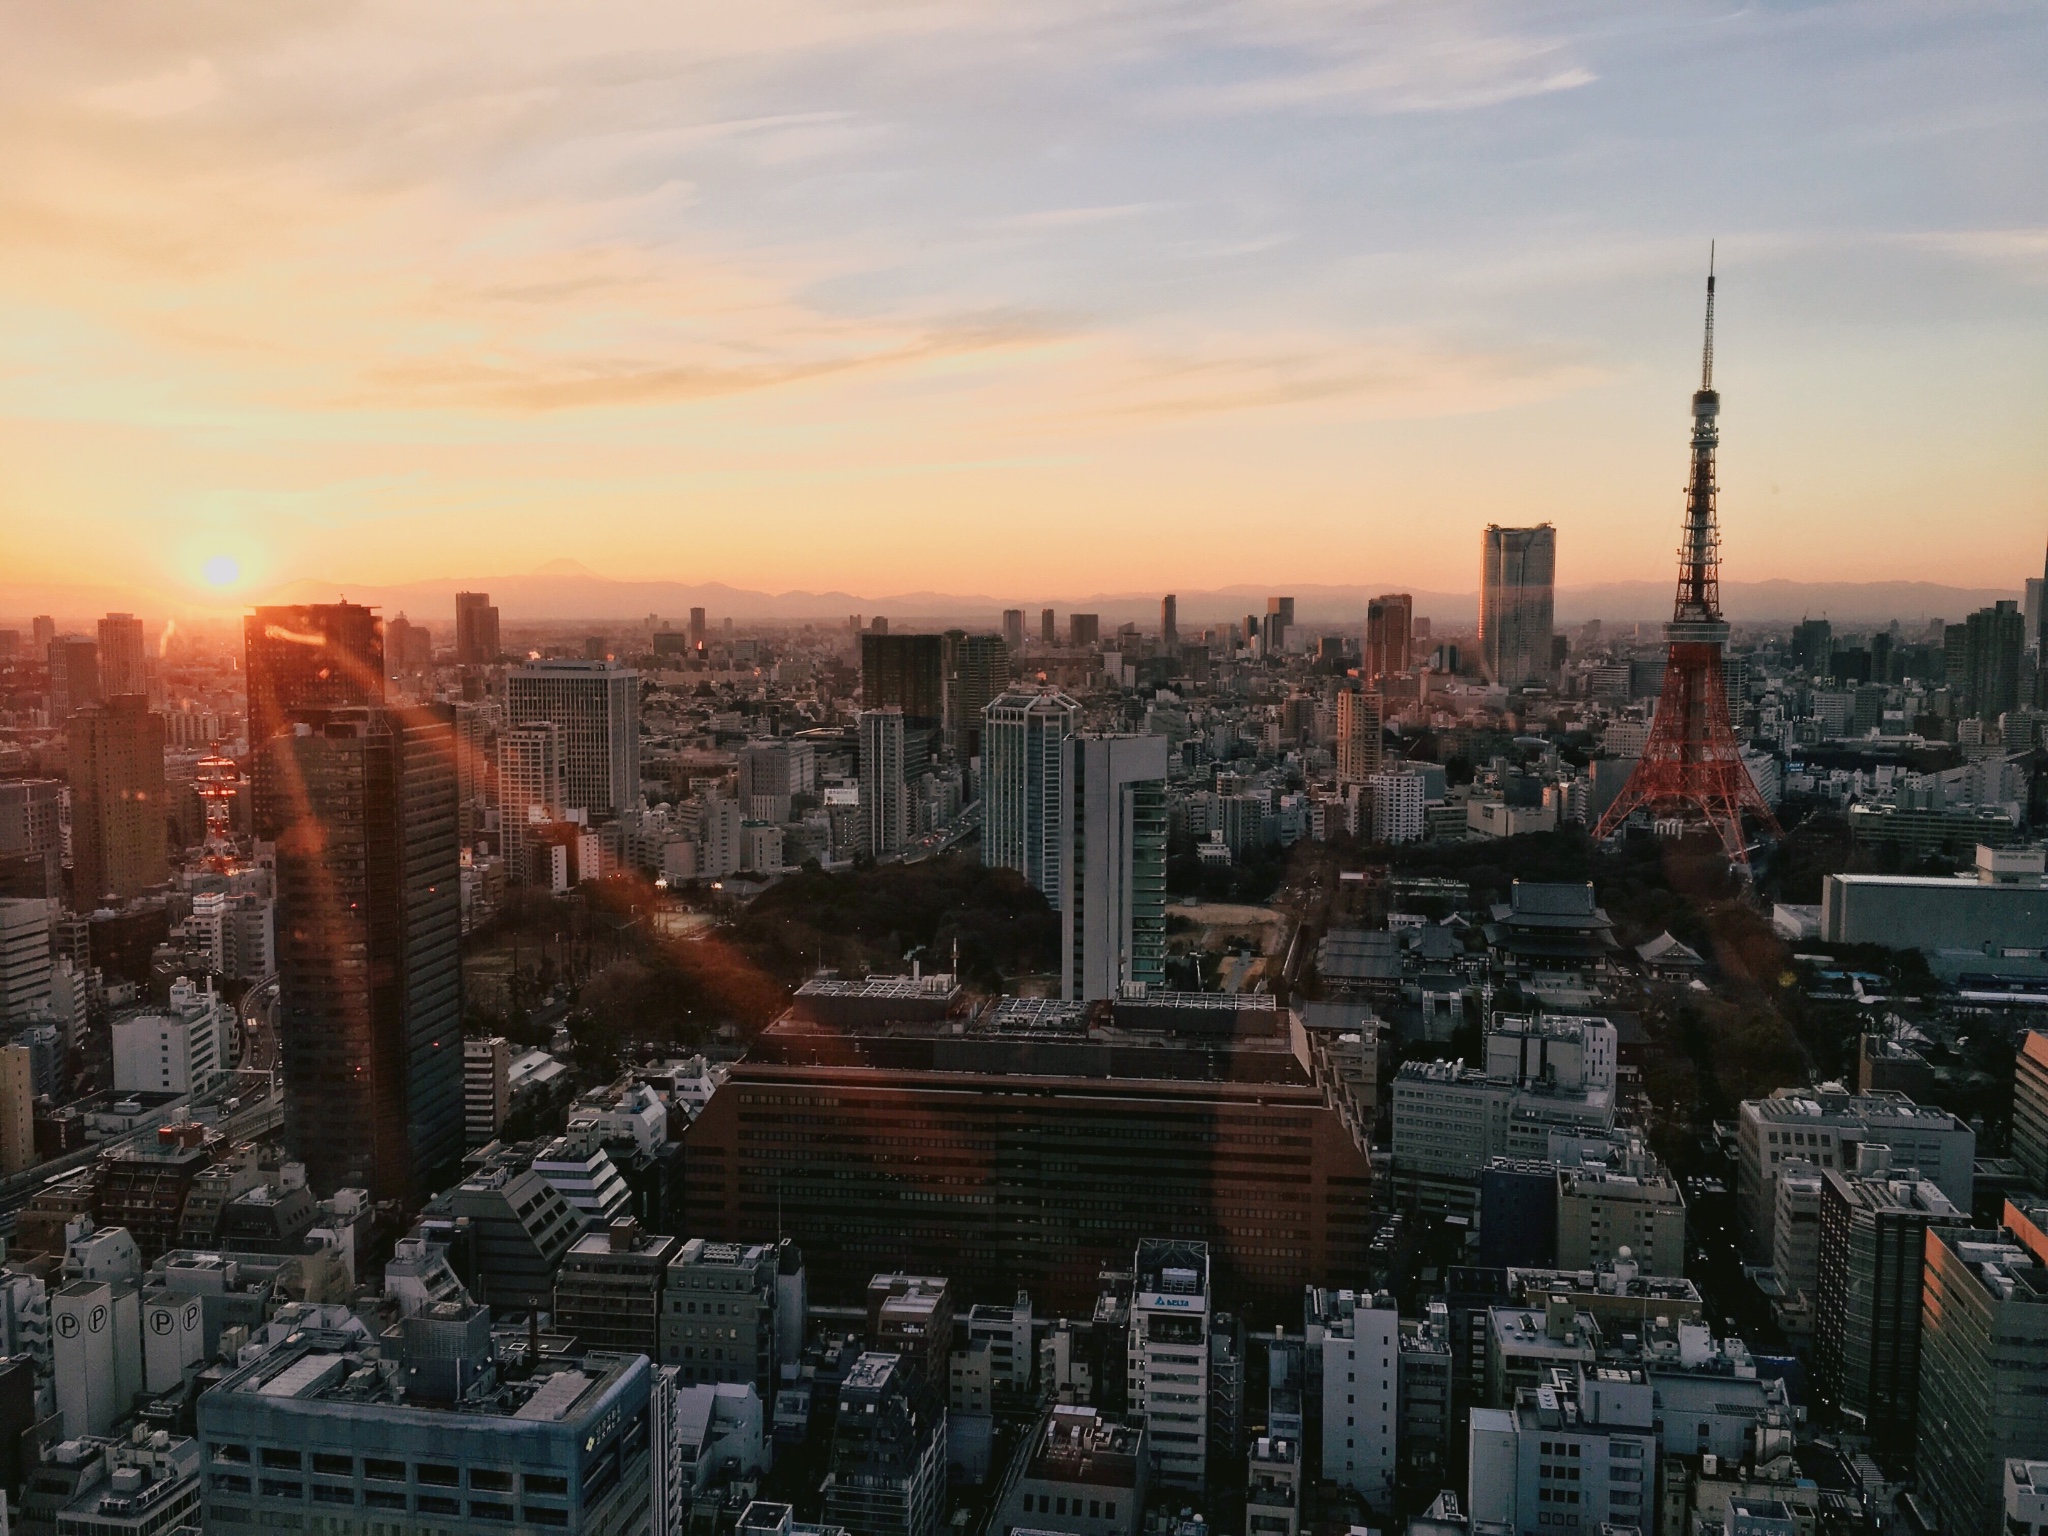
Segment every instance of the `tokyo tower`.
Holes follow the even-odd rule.
[[[1701,383],[1694,395],[1690,477],[1673,620],[1666,627],[1669,661],[1645,750],[1624,789],[1600,819],[1594,835],[1603,840],[1639,810],[1695,828],[1703,824],[1718,836],[1731,861],[1747,867],[1744,810],[1775,835],[1778,826],[1739,756],[1725,693],[1723,652],[1729,629],[1720,612],[1718,586],[1720,549],[1716,509],[1715,457],[1718,440],[1718,395],[1712,384],[1715,281],[1710,257]]]

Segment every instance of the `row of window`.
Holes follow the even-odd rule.
[[[408,1465],[405,1461],[363,1456],[359,1475],[356,1458],[348,1454],[314,1451],[309,1456],[295,1448],[264,1446],[253,1457],[249,1446],[218,1442],[211,1447],[211,1461],[215,1466],[231,1468],[257,1465],[266,1470],[304,1471],[309,1458],[312,1472],[319,1475],[402,1483],[408,1481]],[[522,1480],[512,1471],[474,1466],[467,1471],[470,1489],[492,1492],[512,1492],[517,1482],[529,1496],[567,1497],[568,1477],[559,1474],[525,1473]],[[411,1467],[411,1479],[429,1487],[461,1487],[463,1470],[451,1464],[418,1463]],[[216,1486],[225,1486],[220,1479],[233,1473],[215,1473]]]
[[[1068,1515],[1071,1501],[1073,1516],[1081,1516],[1083,1500],[1077,1495],[1072,1498],[1040,1494],[1035,1496],[1035,1510],[1039,1513],[1055,1513],[1063,1516]],[[1115,1520],[1118,1516],[1117,1500],[1090,1499],[1086,1501],[1088,1518]],[[1023,1497],[1024,1513],[1034,1512],[1033,1495],[1027,1494]]]
[[[470,1499],[466,1506],[469,1519],[567,1529],[570,1514],[564,1509],[527,1505],[523,1509],[506,1502]],[[464,1516],[464,1501],[450,1496],[421,1494],[413,1499],[409,1511],[415,1514],[458,1518]],[[208,1512],[208,1524],[252,1524],[252,1510],[234,1504],[214,1502]],[[361,1504],[366,1508],[408,1513],[407,1495],[371,1489],[364,1492]],[[312,1490],[314,1502],[355,1505],[354,1490],[315,1484]],[[303,1496],[298,1485],[274,1482],[265,1478],[261,1484],[261,1496],[297,1500]],[[223,1487],[217,1475],[216,1492],[248,1494],[247,1479],[227,1479],[245,1484],[239,1488]]]

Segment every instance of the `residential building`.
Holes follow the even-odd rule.
[[[1813,1353],[1816,1389],[1848,1422],[1865,1430],[1882,1453],[1898,1456],[1909,1453],[1917,1422],[1924,1253],[1929,1229],[1938,1225],[1968,1226],[1969,1212],[1957,1209],[1939,1188],[1909,1168],[1892,1169],[1889,1147],[1863,1143],[1854,1170],[1830,1169],[1823,1174]]]
[[[1014,652],[1023,650],[1025,642],[1025,616],[1023,610],[1005,609],[1002,616],[1002,636],[1007,647]]]
[[[1925,1240],[1915,1463],[1921,1501],[1947,1536],[2001,1536],[2004,1465],[2010,1460],[2048,1458],[2048,1417],[2042,1413],[2038,1385],[2048,1374],[2048,1268],[2006,1229],[1931,1226]]]
[[[1207,1487],[1210,1355],[1208,1341],[1211,1307],[1209,1250],[1205,1243],[1148,1239],[1137,1244],[1129,1313],[1127,1369],[1131,1412],[1143,1421],[1153,1483],[1201,1492]]]
[[[1395,770],[1374,773],[1368,781],[1370,792],[1370,837],[1373,842],[1396,844],[1422,841],[1426,830],[1425,810],[1426,792],[1424,776],[1419,773]]]
[[[1366,784],[1381,771],[1383,752],[1380,694],[1354,689],[1344,689],[1337,694],[1335,757],[1337,778],[1341,784]]]
[[[1128,984],[1164,985],[1167,743],[1163,737],[1075,735],[1066,742],[1061,789],[1064,799],[1060,856],[1063,998],[1090,1001],[1111,997]]]
[[[1877,1143],[1889,1147],[1892,1166],[1917,1168],[1960,1210],[1971,1210],[1976,1136],[1968,1125],[1944,1110],[1917,1106],[1898,1094],[1854,1095],[1832,1089],[1782,1089],[1769,1098],[1742,1102],[1738,1118],[1737,1203],[1746,1249],[1757,1262],[1768,1262],[1774,1251],[1778,1176],[1799,1165],[1817,1176],[1851,1165],[1848,1148],[1859,1143]]]
[[[535,880],[534,854],[542,845],[542,831],[562,818],[568,806],[564,756],[560,730],[550,721],[535,721],[501,731],[498,738],[498,777],[500,808],[500,849],[511,880],[524,884]]]
[[[916,827],[910,801],[909,755],[912,737],[924,734],[909,728],[908,718],[900,707],[863,710],[859,717],[860,810],[863,848],[870,857],[883,858],[901,855]]]
[[[947,1275],[964,1294],[1004,1294],[1025,1286],[1039,1304],[1082,1315],[1094,1307],[1101,1271],[1127,1263],[1133,1243],[1162,1231],[1205,1240],[1231,1294],[1248,1305],[1293,1306],[1303,1286],[1327,1274],[1362,1273],[1369,1255],[1371,1170],[1364,1147],[1293,1051],[1289,1020],[1266,994],[1151,994],[1088,1007],[1041,999],[1004,999],[965,1014],[947,979],[872,978],[800,989],[791,1011],[764,1031],[683,1136],[691,1170],[684,1230],[723,1242],[757,1241],[783,1230],[802,1243],[822,1297],[855,1301],[880,1263]],[[895,1148],[914,1140],[921,1161],[906,1167]],[[1013,1216],[1027,1201],[1040,1218],[1020,1230]],[[964,1184],[945,1171],[960,1165],[976,1171]]]
[[[1553,664],[1555,531],[1548,523],[1527,529],[1488,525],[1483,534],[1480,622],[1480,642],[1484,672],[1490,682],[1509,689],[1552,685],[1556,678]]]
[[[258,783],[290,783],[290,814],[276,837],[279,1010],[287,1142],[316,1190],[367,1187],[374,1197],[416,1204],[445,1183],[460,1161],[463,1139],[463,1065],[461,1053],[460,886],[452,721],[446,708],[294,710],[282,732],[263,742],[257,765]]]
[[[80,910],[126,901],[168,880],[167,837],[168,798],[165,789],[163,716],[150,711],[145,696],[128,694],[85,707],[71,717],[69,728],[69,771],[72,789],[72,843],[75,897]]]
[[[564,1256],[554,1285],[554,1327],[574,1336],[588,1349],[660,1359],[664,1283],[670,1262],[683,1241],[678,1238],[644,1231],[636,1220],[624,1217],[576,1238]]]
[[[332,1536],[361,1536],[418,1521],[450,1536],[473,1536],[519,1528],[622,1533],[645,1530],[667,1436],[655,1433],[654,1369],[644,1357],[590,1354],[572,1362],[541,1359],[528,1377],[501,1380],[491,1356],[489,1316],[480,1308],[450,1301],[403,1320],[396,1372],[350,1315],[317,1315],[197,1398],[198,1437],[205,1446],[205,1530],[283,1528],[286,1518],[303,1521],[310,1504]]]
[[[464,1144],[467,1149],[479,1148],[494,1140],[511,1107],[510,1069],[513,1057],[513,1046],[501,1036],[464,1038]]]
[[[1032,1432],[1032,1449],[1022,1463],[1020,1474],[1002,1491],[993,1530],[1005,1533],[1018,1530],[1059,1532],[1066,1536],[1138,1536],[1150,1479],[1149,1456],[1143,1421],[1116,1419],[1086,1405],[1056,1404],[1046,1410]]]
[[[841,1384],[827,1475],[822,1488],[826,1520],[855,1536],[937,1536],[946,1512],[946,1409],[937,1391],[920,1372],[906,1370],[898,1356],[870,1350],[854,1361]]]
[[[985,712],[982,739],[982,860],[985,866],[1010,868],[1020,873],[1058,910],[1060,901],[1066,743],[1078,728],[1080,706],[1061,693],[1011,691],[992,699]]]
[[[507,725],[512,729],[549,721],[559,734],[565,808],[584,810],[593,821],[612,819],[640,803],[639,674],[610,660],[554,658],[529,662],[509,669],[505,677]]]
[[[1373,1511],[1392,1511],[1398,1462],[1401,1397],[1401,1334],[1399,1313],[1393,1297],[1310,1287],[1305,1296],[1305,1345],[1320,1364],[1311,1368],[1311,1379],[1321,1378],[1321,1476],[1363,1499]]]

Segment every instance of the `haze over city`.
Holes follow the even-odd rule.
[[[569,557],[606,576],[783,590],[1043,596],[1354,579],[1470,594],[1475,530],[1489,520],[1557,523],[1562,587],[1665,578],[1680,489],[1670,462],[1709,238],[1720,240],[1730,451],[1721,468],[1731,579],[1923,580],[1988,589],[2032,559],[2048,473],[2048,142],[2040,90],[2048,43],[2032,6],[1400,6],[1299,4],[586,7],[208,7],[120,17],[48,3],[13,10],[0,80],[0,603],[42,612],[73,587],[150,612],[233,605],[311,579],[329,589],[490,578]]]
[[[0,33],[0,1536],[2048,1536],[2048,118],[2048,8],[2008,3],[1508,4],[1503,0],[765,0],[744,4],[204,0],[147,8],[22,2]]]

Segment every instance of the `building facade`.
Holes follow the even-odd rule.
[[[1529,528],[1512,528],[1490,525],[1483,532],[1480,626],[1482,662],[1487,680],[1506,689],[1553,685],[1555,531],[1549,523]]]
[[[512,729],[539,722],[551,722],[559,734],[566,808],[582,809],[594,820],[611,819],[640,803],[639,674],[610,661],[553,657],[509,669],[505,676],[507,723]]]
[[[1074,736],[1067,741],[1061,790],[1064,797],[1060,857],[1062,948],[1062,996],[1070,1000],[1107,999],[1132,982],[1157,987],[1165,981],[1166,775],[1167,744],[1163,736]]]
[[[1008,692],[991,701],[985,712],[982,742],[983,778],[982,860],[985,866],[1011,868],[1024,876],[1057,911],[1059,903],[1064,800],[1063,790],[1066,741],[1078,730],[1080,706],[1064,694]]]
[[[79,710],[69,721],[69,769],[72,786],[72,842],[75,897],[81,910],[90,910],[104,901],[123,902],[168,879],[166,791],[164,765],[164,717],[149,710],[145,696],[128,694]]]
[[[278,834],[276,855],[279,1010],[287,1141],[317,1191],[363,1186],[377,1198],[417,1203],[445,1183],[459,1161],[464,1137],[459,881],[452,724],[446,709],[295,710],[283,732],[262,743],[258,781],[290,783],[293,814]]]

